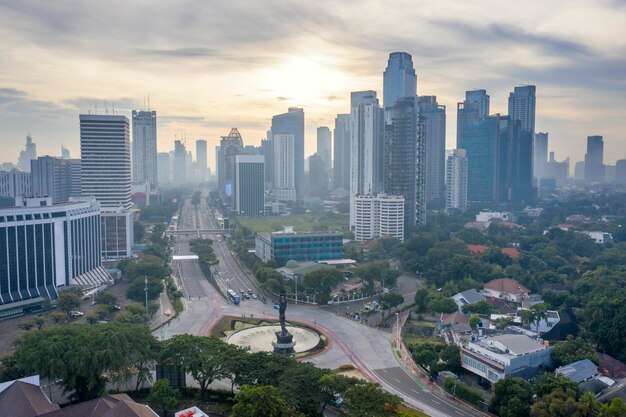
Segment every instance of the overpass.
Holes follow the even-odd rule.
[[[231,230],[225,229],[181,229],[177,230],[168,230],[164,232],[168,236],[191,236],[193,235],[198,236],[201,234],[229,234]]]

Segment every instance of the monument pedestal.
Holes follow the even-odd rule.
[[[293,340],[293,335],[288,332],[284,333],[284,335],[282,331],[279,331],[275,333],[277,341],[271,343],[274,348],[274,353],[287,354],[291,354],[295,353],[294,349],[295,343]]]

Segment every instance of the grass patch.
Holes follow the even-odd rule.
[[[428,417],[428,415],[420,411],[411,408],[402,404],[400,404],[397,409],[398,416],[405,417]]]
[[[284,230],[284,226],[293,226],[295,231],[341,231],[346,232],[349,228],[349,219],[347,216],[335,217],[324,217],[309,214],[307,215],[297,215],[270,217],[260,217],[256,218],[248,217],[238,217],[235,221],[249,229],[254,233],[279,231]]]

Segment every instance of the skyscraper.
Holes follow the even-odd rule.
[[[31,161],[32,191],[33,197],[51,197],[53,204],[67,203],[70,197],[81,197],[81,161],[78,159],[64,159],[48,156],[43,156]]]
[[[185,145],[179,140],[175,140],[175,146],[172,167],[173,165],[173,171],[172,176],[174,185],[184,185],[187,181],[187,153]]]
[[[603,162],[603,155],[604,145],[602,136],[587,136],[587,151],[585,156],[584,171],[584,177],[586,181],[593,182],[605,182],[605,166]]]
[[[484,89],[478,89],[466,91],[466,96],[465,101],[473,104],[477,105],[477,110],[479,118],[484,118],[490,116],[490,97]]]
[[[265,188],[269,190],[273,189],[274,171],[274,146],[271,135],[271,131],[268,130],[266,138],[261,141],[260,154],[264,156],[265,160]]]
[[[271,131],[274,138],[277,135],[293,135],[294,139],[294,164],[295,186],[297,198],[299,199],[303,198],[305,185],[304,180],[304,109],[291,106],[286,113],[273,116],[272,120]],[[273,147],[276,151],[276,146]]]
[[[465,150],[461,149],[456,149],[447,152],[446,163],[446,211],[453,210],[457,210],[464,212],[467,208],[468,178],[468,160]]]
[[[235,182],[236,186],[235,199],[235,210],[240,214],[251,216],[264,215],[264,198],[265,194],[264,189],[265,182],[264,175],[264,155],[236,155]]]
[[[158,182],[157,173],[157,138],[156,111],[142,111],[132,110],[132,165],[133,183],[138,184],[149,183],[151,188],[156,188]]]
[[[295,174],[295,136],[292,134],[277,134],[273,136],[274,152],[274,190],[277,201],[296,201]]]
[[[101,204],[101,243],[102,255],[104,259],[116,259],[132,256],[133,232],[133,222],[131,208],[131,183],[130,138],[129,120],[125,116],[115,115],[80,115],[81,155],[81,189],[82,195],[87,197],[92,196]]]
[[[157,155],[157,175],[158,183],[162,185],[165,184],[171,184],[172,180],[171,171],[171,161],[169,152],[158,152]]]
[[[199,177],[198,179],[201,181],[207,181],[208,179],[207,149],[207,141],[201,139],[196,141],[196,159]]]
[[[331,143],[332,142],[330,129],[327,126],[317,127],[317,154],[320,156],[326,172],[330,172],[332,168]]]
[[[351,135],[350,156],[350,226],[354,227],[355,196],[360,195],[373,195],[383,191],[384,165],[384,159],[385,147],[383,134],[384,130],[384,113],[379,104],[375,91],[351,92],[351,114],[350,131]]]
[[[36,144],[32,142],[32,138],[29,133],[26,138],[26,145],[24,150],[20,152],[17,167],[22,171],[26,172],[30,172],[30,161],[37,158]]]
[[[436,96],[420,96],[417,100],[419,108],[419,115],[424,118],[425,126],[425,172],[426,202],[428,207],[435,209],[444,207],[445,203],[445,151],[446,129],[446,111],[445,106],[437,104]]]
[[[544,177],[549,176],[547,172],[547,168],[548,146],[548,132],[536,132],[534,142],[533,165],[534,177],[539,180]]]
[[[68,149],[63,146],[61,148],[61,158],[66,159],[70,159],[70,153],[69,149]]]
[[[515,163],[514,175],[517,177],[510,181],[515,184],[511,191],[509,199],[514,201],[531,200],[535,198],[536,192],[533,186],[533,141],[535,133],[536,88],[534,85],[518,86],[509,94],[508,111],[511,122],[519,121],[519,141],[513,150],[513,159]]]
[[[395,106],[389,109],[387,117],[391,122],[385,125],[384,179],[384,189],[387,194],[405,197],[404,221],[405,237],[414,232],[416,225],[425,225],[426,217],[425,186],[425,143],[423,121],[419,116],[415,97],[408,97],[397,101]]]
[[[237,128],[231,128],[229,135],[221,137],[220,144],[218,169],[218,182],[220,198],[227,204],[235,204],[231,199],[234,195],[235,187],[235,171],[236,155],[241,154],[243,147],[243,142],[242,137]]]
[[[335,121],[334,135],[333,170],[333,189],[344,188],[347,192],[350,188],[350,163],[351,159],[350,148],[351,144],[350,121],[350,114],[337,114]]]
[[[388,63],[383,75],[383,104],[385,113],[395,105],[397,100],[406,97],[416,97],[417,93],[417,80],[415,71],[413,64],[411,55],[405,52],[394,52],[389,55]],[[390,121],[386,115],[385,120],[388,124]]]
[[[308,177],[309,181],[308,193],[311,195],[323,198],[327,196],[328,192],[328,177],[325,164],[319,154],[315,153],[309,157],[309,173]]]

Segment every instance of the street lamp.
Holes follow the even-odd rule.
[[[399,320],[399,316],[398,312],[395,313],[396,319],[396,333],[397,331],[396,338],[396,347],[399,348],[400,336]]]
[[[148,315],[148,281],[146,276],[144,283],[145,281],[144,293],[145,291],[145,305],[147,317]]]

